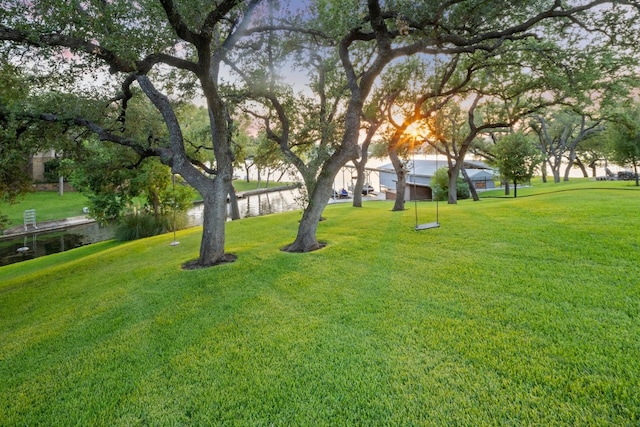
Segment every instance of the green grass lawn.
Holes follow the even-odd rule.
[[[391,202],[369,202],[359,209],[343,204],[328,205],[317,235],[329,245],[311,254],[285,254],[277,249],[293,240],[300,215],[298,211],[228,223],[227,250],[238,255],[238,262],[204,270],[182,271],[180,264],[197,257],[201,228],[178,232],[179,247],[170,246],[173,234],[127,243],[107,242],[0,268],[0,425],[248,425],[478,426],[489,425],[631,426],[640,424],[640,229],[636,224],[640,207],[640,192],[628,183],[582,182],[541,189],[539,196],[463,201],[454,206],[439,203],[441,228],[415,232],[413,203],[405,212],[391,212]],[[420,221],[434,221],[435,204],[418,204]]]
[[[635,181],[596,181],[592,178],[573,178],[569,181],[562,181],[555,184],[552,179],[545,183],[542,182],[540,177],[534,177],[532,180],[532,185],[518,185],[517,192],[518,197],[526,197],[531,195],[578,190],[585,191],[593,189],[635,190],[639,189],[635,185]],[[480,197],[513,197],[514,191],[513,184],[510,185],[510,195],[505,196],[504,192],[504,188],[485,191],[479,193]]]
[[[265,180],[259,183],[256,181],[252,181],[248,182],[245,180],[238,179],[233,181],[233,185],[236,191],[236,192],[240,193],[246,191],[259,189],[281,187],[286,186],[291,183],[269,181],[268,186]]]
[[[16,204],[0,203],[0,213],[8,216],[7,228],[23,224],[23,214],[26,209],[36,209],[36,220],[39,222],[83,215],[83,207],[87,206],[87,198],[83,195],[77,192],[66,192],[60,197],[57,192],[47,191],[41,191],[27,194],[17,200]]]

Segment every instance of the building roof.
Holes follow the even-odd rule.
[[[485,163],[481,161],[477,161],[475,160],[471,161],[465,160],[464,163],[465,167],[468,171],[472,169],[476,169],[487,170],[491,171],[494,169],[492,167]]]
[[[408,163],[408,173],[412,175],[414,174],[414,164],[415,166],[415,176],[431,177],[434,175],[436,170],[447,166],[446,160],[437,161],[435,160],[410,160]],[[489,166],[482,162],[474,161],[465,161],[464,164],[468,174],[471,176],[476,174],[485,173],[493,175],[493,171]],[[374,169],[383,172],[388,172],[395,173],[392,163],[388,163],[380,166]]]
[[[494,174],[492,170],[480,169],[467,169],[467,173],[471,179],[476,179],[493,178]]]
[[[407,170],[409,174],[414,174],[414,164],[415,166],[415,175],[418,176],[430,177],[434,175],[435,171],[440,168],[445,167],[447,165],[446,161],[424,160],[413,160],[408,162]],[[391,163],[380,166],[376,169],[382,172],[388,172],[395,173],[395,169]]]

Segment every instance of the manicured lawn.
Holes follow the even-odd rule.
[[[635,186],[635,181],[596,181],[592,178],[571,178],[570,181],[555,183],[551,180],[543,184],[540,177],[536,177],[532,179],[532,185],[518,185],[517,193],[518,197],[526,197],[532,195],[568,191],[588,191],[594,189],[631,190],[638,190],[639,188]],[[510,187],[510,195],[505,196],[504,189],[498,189],[481,192],[479,197],[513,197],[514,192],[513,184]]]
[[[259,189],[279,187],[285,186],[291,183],[269,181],[268,186],[266,181],[259,182],[259,186],[257,181],[252,181],[248,182],[245,180],[238,179],[233,181],[233,185],[236,191],[236,192],[240,193],[246,191]]]
[[[286,254],[277,249],[294,238],[299,211],[228,223],[227,250],[238,255],[238,262],[205,270],[181,271],[180,264],[197,256],[201,228],[178,232],[179,246],[171,247],[172,234],[129,243],[107,242],[0,268],[0,425],[321,425],[461,425],[548,425],[575,426],[640,424],[640,229],[637,225],[640,192],[629,184],[580,181],[563,191],[513,199],[495,198],[439,205],[441,228],[415,232],[413,203],[403,212],[390,212],[391,202],[368,202],[360,210],[343,203],[328,206],[318,234],[329,246],[311,254]],[[433,221],[434,203],[418,204],[421,221]]]
[[[87,198],[82,194],[75,192],[65,192],[63,196],[59,196],[57,192],[43,191],[30,193],[19,199],[16,204],[0,203],[0,213],[7,215],[9,221],[7,228],[23,224],[23,211],[29,209],[36,209],[36,220],[39,222],[83,215],[83,207],[87,206]]]

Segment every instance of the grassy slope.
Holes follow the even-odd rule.
[[[627,184],[617,183],[618,190],[584,190],[510,199],[488,199],[451,206],[440,204],[441,229],[413,232],[414,209],[392,213],[388,202],[372,202],[357,210],[346,204],[328,206],[318,234],[329,246],[311,254],[285,254],[276,249],[293,240],[299,212],[247,219],[228,224],[228,250],[240,256],[238,262],[206,270],[181,272],[179,264],[197,256],[200,228],[178,233],[181,245],[171,248],[169,235],[124,244],[106,243],[0,268],[0,419],[7,425],[132,425],[218,424],[259,425],[634,425],[640,423],[640,296],[638,256],[640,230],[634,225],[640,205],[640,194]],[[419,204],[421,219],[432,221],[434,204]],[[584,182],[571,187],[599,185]]]

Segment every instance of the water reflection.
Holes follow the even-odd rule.
[[[113,238],[113,227],[108,226],[106,227],[100,226],[96,223],[92,223],[71,227],[66,230],[61,230],[53,232],[35,233],[11,239],[6,239],[0,240],[0,266],[6,265],[31,259],[54,253],[63,252],[71,249],[89,244],[111,239]]]
[[[238,199],[238,205],[241,218],[245,218],[265,215],[295,210],[300,208],[296,201],[299,196],[299,189],[280,191],[252,195]],[[197,204],[187,212],[187,222],[188,226],[196,226],[202,224],[203,208],[203,204]],[[227,203],[227,212],[228,220],[231,220],[231,206]]]
[[[70,227],[66,229],[53,232],[41,232],[10,239],[0,239],[0,266],[6,265],[27,260],[46,255],[66,251],[78,247],[98,242],[113,239],[115,230],[115,226],[101,226],[96,223],[92,223]],[[300,208],[295,201],[299,194],[299,189],[290,190],[252,195],[238,200],[240,214],[241,218],[252,217],[294,210]],[[202,225],[203,205],[197,204],[186,213],[186,221],[187,227]],[[227,205],[227,214],[231,215],[230,205]]]

